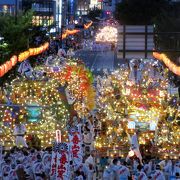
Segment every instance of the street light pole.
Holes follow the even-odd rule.
[[[57,12],[58,17],[57,22],[58,20],[58,35],[60,33],[61,34],[60,39],[61,37],[60,41],[60,45],[62,49],[62,27],[63,29],[62,20],[62,0],[58,0],[58,14]]]
[[[15,0],[15,24],[17,24],[17,4],[18,6],[17,0]]]

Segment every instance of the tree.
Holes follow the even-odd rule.
[[[3,59],[0,59],[0,63],[2,63],[8,59],[11,55],[15,54],[17,55],[18,53],[23,51],[27,49],[29,45],[29,44],[32,40],[33,32],[31,31],[33,27],[32,24],[32,20],[33,12],[31,11],[29,11],[24,14],[18,14],[17,19],[16,21],[15,17],[8,14],[3,16],[0,16],[0,25],[1,23],[0,30],[0,36],[4,38],[4,42],[3,43],[7,44],[6,49],[4,47],[0,50],[2,51],[5,50],[7,51],[1,52],[5,55]]]
[[[147,24],[151,24],[153,23],[153,19],[160,13],[161,13],[161,9],[168,7],[166,6],[168,5],[166,0],[123,0],[121,3],[117,4],[115,12],[115,17],[120,24],[142,25]]]

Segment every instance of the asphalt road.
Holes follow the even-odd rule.
[[[76,52],[76,57],[81,59],[91,71],[93,71],[94,74],[102,74],[103,70],[106,69],[110,72],[111,72],[115,69],[121,64],[124,63],[122,60],[117,59],[116,52],[114,51],[107,51],[103,52],[95,51],[83,50],[79,50],[81,51]]]

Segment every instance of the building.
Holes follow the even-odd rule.
[[[21,6],[20,4],[22,10],[25,11],[29,9],[32,9],[35,13],[33,19],[33,24],[37,26],[47,27],[51,26],[52,27],[51,30],[52,33],[60,33],[63,26],[65,26],[67,23],[67,10],[68,0],[21,0]]]
[[[66,7],[67,7],[66,10],[67,24],[72,24],[75,19],[76,15],[76,13],[77,1],[75,0],[67,0],[66,4],[67,2]]]
[[[0,13],[4,13],[2,14],[8,13],[12,15],[15,15],[16,13],[19,9],[19,0],[0,0]]]
[[[24,10],[32,9],[35,13],[33,17],[33,24],[37,26],[43,26],[45,27],[53,25],[55,22],[55,2],[52,0],[33,0],[35,1],[29,0],[22,0],[21,3],[21,8],[24,12]]]
[[[78,0],[77,3],[76,14],[79,18],[79,16],[87,15],[90,9],[90,0]]]
[[[90,0],[90,7],[88,8],[93,9],[99,8],[97,9],[102,9],[103,0],[102,1],[100,0]]]

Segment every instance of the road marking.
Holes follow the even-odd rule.
[[[91,69],[94,69],[94,64],[95,64],[97,60],[98,55],[97,53],[94,61],[91,67]]]

